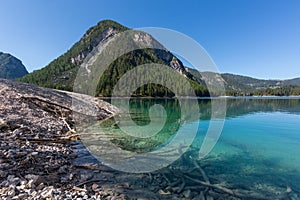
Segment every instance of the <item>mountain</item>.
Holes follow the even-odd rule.
[[[72,91],[73,83],[80,65],[88,54],[98,45],[100,41],[108,38],[119,32],[127,30],[127,28],[119,24],[112,21],[107,20],[98,23],[97,25],[87,30],[83,37],[77,42],[66,52],[51,62],[43,68],[35,71],[18,80],[25,82],[35,84],[41,86]]]
[[[300,86],[300,78],[295,78],[293,79],[285,80],[283,81],[283,85],[293,85]]]
[[[28,72],[25,67],[20,60],[13,56],[7,53],[0,52],[0,78],[10,79],[14,79],[22,77],[27,74],[28,74]]]
[[[229,90],[252,90],[263,89],[271,87],[277,87],[281,86],[281,81],[275,80],[263,80],[250,77],[246,76],[237,75],[226,73],[225,73],[221,75],[223,78],[225,82],[225,87]]]
[[[212,72],[201,72],[201,75],[198,71],[194,69],[188,68],[186,66],[186,71],[190,72],[193,76],[197,78],[197,80],[201,83],[205,81],[209,81],[211,80],[223,82],[224,85],[226,90],[239,91],[252,91],[265,89],[270,88],[277,88],[291,85],[296,86],[300,86],[300,78],[291,79],[283,80],[269,80],[252,78],[252,77],[233,74],[227,73],[222,73],[220,74]]]
[[[130,29],[116,22],[109,20],[100,21],[96,26],[90,28],[79,41],[74,44],[68,51],[50,63],[45,67],[39,70],[33,72],[19,79],[21,81],[46,87],[72,91],[75,78],[80,67],[80,66],[88,55],[96,48],[103,48],[119,33]],[[166,65],[186,77],[193,87],[198,95],[203,95],[208,94],[206,87],[198,83],[195,77],[185,70],[185,68],[180,60],[176,58],[173,54],[166,49],[150,35],[141,31],[137,31],[135,36],[138,41],[133,41],[135,46],[145,43],[160,47],[160,49],[141,49],[130,52],[118,58],[104,71],[97,88],[97,95],[102,96],[110,96],[113,88],[121,76],[136,66],[148,63],[157,63]],[[151,84],[140,88],[134,94],[138,96],[173,96],[175,94],[160,85]]]

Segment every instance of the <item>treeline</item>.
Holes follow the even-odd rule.
[[[267,96],[271,95],[272,96],[296,96],[300,95],[300,86],[287,85],[289,86],[285,86],[278,88],[269,88],[262,90],[258,90],[254,92],[254,95],[263,96],[261,95]]]
[[[193,89],[196,96],[209,96],[209,93],[206,87],[200,84],[196,81],[191,79],[186,78],[178,73],[174,71],[173,73],[177,73],[177,78],[174,75],[160,71],[160,70],[149,73],[147,70],[138,72],[143,76],[136,74],[137,75],[132,74],[132,76],[124,76],[128,71],[133,69],[137,66],[145,64],[161,64],[166,66],[170,66],[170,64],[167,60],[161,59],[159,55],[163,53],[164,50],[144,49],[140,49],[128,53],[120,57],[111,64],[101,77],[99,83],[97,87],[97,93],[101,96],[111,96],[114,89],[121,77],[123,81],[123,88],[119,88],[117,96],[129,96],[126,92],[128,85],[134,88],[138,88],[130,95],[135,96],[168,97],[181,96],[192,96],[187,89],[190,85]],[[150,79],[158,82],[162,84],[156,84],[152,83],[143,85],[138,84],[145,81]],[[172,92],[171,88],[167,88],[168,85],[172,85],[176,90]],[[187,80],[184,82],[181,80],[183,79]],[[181,79],[178,79],[179,75]],[[135,71],[130,71],[133,73]]]
[[[254,90],[250,91],[244,90],[245,91],[239,90],[238,91],[232,90],[228,90],[226,91],[226,95],[231,96],[299,96],[300,94],[300,86],[288,85],[286,86],[284,86],[276,88],[270,88]]]

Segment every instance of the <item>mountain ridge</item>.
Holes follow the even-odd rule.
[[[186,70],[192,73],[198,80],[202,80],[203,78],[201,75],[210,74],[215,76],[215,77],[219,76],[219,75],[224,79],[224,83],[225,89],[230,90],[255,90],[280,87],[291,85],[298,86],[300,86],[300,78],[286,79],[281,80],[279,79],[262,79],[256,78],[249,76],[230,73],[219,73],[204,71],[206,72],[201,72],[201,74],[196,70],[191,68],[186,67]],[[216,78],[214,79],[217,80]]]

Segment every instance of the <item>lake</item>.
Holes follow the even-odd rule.
[[[184,99],[182,103],[175,99],[133,99],[127,101],[123,99],[116,100],[117,106],[125,109],[128,104],[130,109],[121,113],[121,117],[112,118],[94,126],[89,127],[83,137],[83,142],[98,160],[118,170],[129,171],[134,168],[135,170],[152,169],[174,166],[174,169],[180,165],[181,171],[185,171],[193,177],[192,170],[195,166],[188,160],[197,160],[213,182],[220,183],[232,189],[236,188],[247,191],[253,191],[271,196],[280,194],[292,190],[295,196],[300,196],[300,99],[296,98],[232,98],[226,99],[226,115],[224,119],[216,119],[222,122],[223,126],[220,137],[216,134],[216,144],[207,155],[199,157],[199,153],[204,142],[211,123],[212,103],[211,99]],[[144,138],[138,126],[143,126],[149,136]],[[220,101],[224,103],[224,99],[215,99],[214,103],[217,108]],[[159,106],[151,112],[153,105],[163,105],[164,110]],[[184,106],[188,111],[182,111],[179,106]],[[173,140],[177,141],[164,150]],[[129,136],[124,130],[135,134]],[[131,163],[131,165],[123,164],[125,162]],[[176,138],[180,131],[181,136]],[[193,114],[195,110],[200,113]],[[146,152],[157,152],[152,154]]]

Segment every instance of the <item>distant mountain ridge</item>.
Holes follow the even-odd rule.
[[[285,86],[290,85],[300,86],[300,78],[298,78],[283,80],[269,79],[271,80],[253,78],[248,76],[244,76],[231,74],[227,73],[220,74],[228,85],[233,80],[234,80],[239,83],[237,84],[244,85],[243,88],[236,88],[237,89],[261,89],[272,88],[281,87]],[[235,88],[231,87],[230,89],[234,90]]]
[[[283,81],[283,84],[286,85],[293,85],[300,86],[300,78],[296,78],[292,79],[288,79]]]
[[[28,72],[27,70],[20,60],[13,56],[7,53],[0,52],[0,78],[10,79],[14,79],[22,77],[27,74],[28,74]]]
[[[202,82],[204,81],[205,83],[205,76],[209,75],[210,79],[217,81],[223,79],[223,82],[226,90],[241,90],[239,91],[246,90],[258,90],[270,88],[276,88],[291,85],[296,86],[300,86],[300,78],[289,79],[285,80],[275,80],[269,79],[271,80],[253,78],[249,76],[244,76],[235,74],[227,73],[222,73],[220,74],[212,72],[201,72],[201,74],[199,74],[197,70],[189,68],[186,68],[187,72],[188,71],[196,77],[198,81]],[[221,75],[222,79],[219,79]]]

